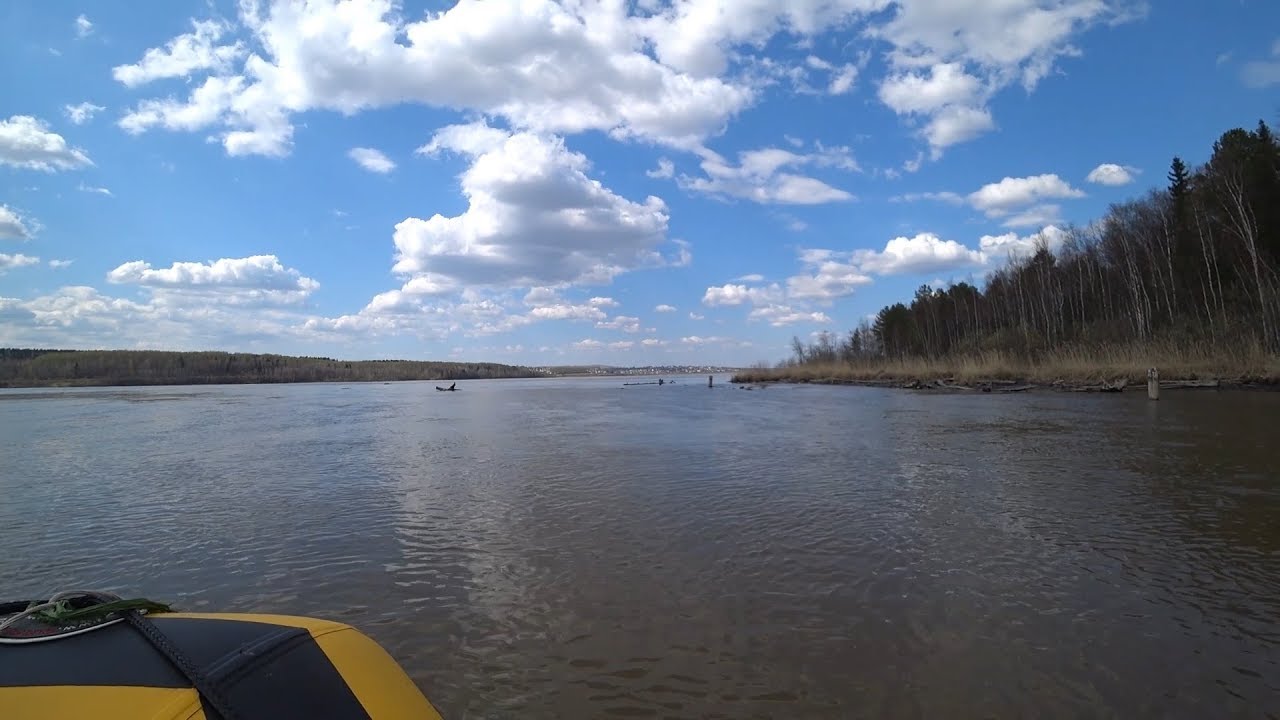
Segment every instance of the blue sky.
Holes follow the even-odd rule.
[[[1042,237],[1052,245],[1070,223],[1086,224],[1113,203],[1161,186],[1172,154],[1198,164],[1222,130],[1280,116],[1280,5],[1269,0],[1141,2],[1137,0],[489,0],[485,2],[293,1],[86,3],[15,0],[0,10],[0,325],[0,346],[210,349],[365,357],[490,360],[521,363],[744,364],[784,357],[790,336],[844,330],[923,284],[975,279]]]

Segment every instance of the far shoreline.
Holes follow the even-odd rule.
[[[766,386],[772,384],[802,384],[867,387],[928,391],[944,394],[985,393],[1004,394],[1022,392],[1099,392],[1103,393],[1145,391],[1147,386],[1145,370],[1097,367],[1070,373],[1058,373],[1046,376],[1047,368],[1030,368],[988,376],[955,372],[944,366],[902,368],[889,366],[870,367],[838,365],[801,365],[789,367],[752,369],[735,374],[730,382],[745,388]],[[1160,371],[1159,382],[1161,390],[1199,389],[1280,391],[1280,373],[1272,369],[1262,372],[1237,372],[1231,373],[1179,370],[1173,367],[1170,372]]]

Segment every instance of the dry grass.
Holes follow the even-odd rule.
[[[902,382],[914,380],[948,380],[958,383],[977,383],[985,381],[1019,381],[1044,384],[1056,383],[1089,384],[1125,379],[1132,383],[1145,382],[1147,368],[1157,367],[1164,380],[1280,381],[1280,357],[1266,353],[1261,346],[1225,347],[1205,343],[1186,345],[1165,342],[1156,344],[1070,348],[1051,352],[1035,362],[1029,362],[995,351],[933,361],[920,359],[872,364],[813,364],[791,367],[745,370],[734,377],[734,382]]]

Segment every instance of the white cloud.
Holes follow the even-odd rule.
[[[846,94],[851,91],[857,78],[859,72],[857,66],[850,64],[845,64],[838,69],[833,75],[827,87],[828,94],[835,95],[841,95]]]
[[[1030,90],[1049,70],[1058,57],[1079,52],[1067,42],[1072,34],[1095,22],[1113,19],[1126,12],[1125,2],[1107,3],[1096,0],[1011,0],[995,3],[984,0],[913,0],[897,3],[893,20],[872,32],[897,46],[890,60],[901,66],[916,66],[938,62],[959,61],[997,70],[997,78],[1003,81],[1017,80]]]
[[[984,212],[989,218],[1003,217],[1015,209],[1048,199],[1067,199],[1084,197],[1084,192],[1074,188],[1055,174],[1043,174],[1035,176],[1018,178],[1006,177],[998,182],[987,184],[967,197],[973,207]]]
[[[397,251],[394,272],[411,276],[431,272],[465,285],[487,285],[511,287],[550,286],[566,283],[605,283],[617,274],[642,267],[658,267],[669,262],[658,251],[667,241],[667,205],[652,195],[639,204],[621,197],[587,175],[591,167],[585,156],[567,149],[562,139],[525,132],[500,134],[482,123],[443,129],[421,152],[427,154],[450,150],[470,156],[471,165],[461,176],[462,191],[470,203],[466,212],[454,217],[409,218],[397,224],[393,238]]]
[[[598,340],[588,338],[573,343],[572,348],[579,350],[597,350],[604,347],[604,343]]]
[[[608,348],[612,350],[626,350],[630,349],[635,345],[634,341],[616,341],[608,343]]]
[[[655,2],[649,8],[653,15],[639,20],[642,33],[653,43],[658,57],[663,63],[698,77],[717,76],[728,69],[733,47],[744,44],[759,47],[777,32],[788,32],[803,36],[810,36],[832,26],[844,23],[856,15],[881,9],[888,3],[883,0],[809,0],[803,2],[788,2],[784,0],[758,0],[751,2],[736,0],[675,0],[664,7]]]
[[[88,37],[94,30],[94,25],[84,14],[80,14],[74,21],[74,25],[77,37],[82,38]]]
[[[548,287],[532,287],[523,298],[523,304],[531,307],[535,307],[559,304],[562,300],[558,293],[552,288]]]
[[[722,128],[727,120],[755,100],[754,90],[715,78],[683,74],[648,57],[621,3],[557,3],[550,0],[491,3],[465,2],[410,22],[404,21],[397,5],[388,0],[357,3],[318,0],[270,3],[241,2],[240,20],[263,50],[247,56],[237,69],[220,76],[226,95],[193,93],[186,104],[172,99],[144,101],[124,125],[138,131],[157,126],[189,130],[217,126],[228,153],[286,154],[292,141],[292,115],[313,109],[350,113],[411,102],[502,116],[519,129],[560,133],[598,130],[688,147]],[[166,120],[175,112],[200,118],[193,128]]]
[[[1014,228],[1038,226],[1061,222],[1061,207],[1056,204],[1047,203],[1032,206],[1014,214],[1006,216],[1002,222],[1002,226]]]
[[[48,261],[48,267],[55,269],[62,269],[70,266],[75,261],[68,259],[52,259]]]
[[[32,230],[27,226],[27,221],[21,214],[5,205],[0,204],[0,239],[11,239],[26,240],[31,238],[33,234]]]
[[[536,320],[586,320],[603,321],[607,315],[597,307],[590,305],[556,304],[536,307],[529,311],[527,317]]]
[[[201,349],[222,348],[242,350],[258,347],[267,350],[284,339],[308,340],[312,337],[301,329],[304,316],[286,308],[231,302],[201,294],[186,294],[170,290],[154,290],[149,301],[141,302],[108,296],[91,287],[71,286],[28,300],[0,300],[0,312],[13,321],[0,323],[0,346],[125,347],[167,349]]]
[[[667,345],[667,341],[656,338],[646,338],[640,341],[642,346],[649,347],[659,347]]]
[[[833,187],[815,178],[784,171],[785,168],[796,168],[804,166],[831,167],[857,172],[858,166],[847,147],[821,148],[815,153],[801,154],[774,147],[739,152],[739,163],[735,166],[716,153],[705,149],[699,151],[704,177],[679,176],[676,181],[684,189],[716,195],[744,198],[763,204],[818,204],[851,200],[855,196],[844,190]]]
[[[999,261],[1014,257],[1024,257],[1034,254],[1041,244],[1053,252],[1057,252],[1065,241],[1066,233],[1055,225],[1047,225],[1040,232],[1025,236],[1020,236],[1013,232],[997,236],[985,235],[980,239],[980,248],[990,259]]]
[[[595,327],[602,329],[606,329],[617,330],[629,333],[638,333],[641,329],[640,323],[638,317],[624,316],[619,315],[608,321],[600,321],[596,323]]]
[[[689,319],[696,321],[700,321],[705,319],[705,315],[699,314],[691,311],[689,314]]]
[[[612,298],[608,297],[593,297],[589,299],[588,304],[593,307],[599,308],[608,307],[617,307],[621,304]]]
[[[944,240],[932,233],[921,233],[911,237],[896,237],[887,242],[883,251],[863,250],[854,251],[852,256],[855,264],[864,272],[886,275],[895,274],[928,274],[956,270],[961,268],[982,266],[987,260],[980,251],[971,250],[953,240]]]
[[[673,162],[667,158],[662,157],[658,159],[656,168],[651,170],[646,171],[646,176],[657,179],[668,179],[674,177],[675,172]]]
[[[115,284],[133,284],[161,291],[173,291],[222,297],[234,301],[296,302],[306,298],[319,287],[319,282],[304,276],[297,270],[283,266],[275,255],[261,255],[241,258],[224,258],[209,263],[193,262],[175,262],[168,268],[154,268],[145,261],[134,261],[122,264],[108,273],[107,280]]]
[[[913,202],[921,200],[930,200],[947,203],[953,205],[961,205],[965,203],[965,198],[959,194],[949,191],[934,192],[907,193],[889,198],[891,202]]]
[[[75,105],[64,105],[64,113],[73,124],[81,125],[91,121],[95,114],[105,109],[104,107],[86,101]]]
[[[801,148],[805,144],[804,140],[798,137],[793,136],[786,134],[783,135],[784,140],[794,147]]]
[[[978,100],[983,90],[981,79],[964,71],[963,63],[939,63],[930,67],[928,75],[916,72],[906,72],[890,75],[882,82],[878,95],[882,102],[899,114],[933,113],[949,106],[970,104]]]
[[[668,304],[660,304],[655,307],[653,311],[660,313],[669,313],[678,311],[676,307]]]
[[[1253,88],[1266,88],[1280,83],[1280,39],[1276,39],[1271,48],[1271,55],[1273,59],[1252,61],[1244,63],[1241,67],[1241,80],[1247,86]]]
[[[931,147],[933,156],[936,160],[944,148],[970,140],[995,128],[994,119],[986,108],[962,106],[949,106],[936,113],[924,130],[924,135]]]
[[[776,284],[765,287],[751,287],[740,284],[726,284],[722,286],[707,287],[702,300],[703,304],[710,306],[737,306],[745,303],[758,304],[765,304],[777,301],[782,297],[781,287]]]
[[[808,266],[805,273],[787,278],[787,296],[791,299],[829,301],[853,294],[858,287],[871,283],[872,279],[861,269],[853,265],[815,255],[802,255],[802,262]]]
[[[740,276],[734,279],[735,282],[752,283],[763,282],[765,278],[762,274],[755,273]]]
[[[243,42],[238,41],[229,45],[215,44],[231,29],[228,24],[214,20],[192,20],[193,32],[182,34],[172,39],[162,48],[149,48],[138,63],[120,65],[113,68],[112,73],[115,80],[132,88],[163,78],[185,78],[198,71],[208,70],[218,73],[226,73],[234,62],[245,55],[247,50]]]
[[[787,305],[768,305],[753,309],[748,316],[748,320],[764,320],[777,327],[801,323],[828,324],[832,321],[825,313],[816,311],[810,312],[798,311]]]
[[[1029,92],[1054,69],[1058,58],[1080,54],[1070,42],[1071,36],[1098,21],[1125,22],[1140,16],[1127,1],[1081,0],[914,0],[893,3],[893,17],[886,23],[868,28],[867,35],[888,41],[894,48],[887,57],[892,70],[881,89],[881,99],[900,114],[918,114],[930,118],[923,131],[935,159],[949,146],[970,140],[996,127],[986,103],[999,91],[1017,81]],[[927,77],[919,70],[929,68]]]
[[[5,120],[0,120],[0,164],[29,169],[47,171],[75,169],[93,164],[82,150],[69,146],[62,136],[49,130],[44,122],[31,116],[15,115]]]
[[[718,345],[737,344],[732,338],[718,336],[701,336],[693,335],[680,338],[680,342],[687,345],[699,346],[710,345]]]
[[[7,270],[17,268],[39,264],[41,259],[34,257],[21,254],[8,254],[0,253],[0,274]]]
[[[1094,168],[1088,175],[1086,180],[1092,183],[1113,186],[1125,185],[1133,182],[1135,176],[1139,171],[1134,167],[1108,163],[1103,163]]]
[[[91,186],[81,182],[77,188],[79,191],[93,194],[99,194],[111,197],[112,193],[108,188],[97,186]]]
[[[348,156],[365,170],[380,174],[388,174],[396,168],[396,163],[379,150],[365,147],[354,147],[347,152]]]

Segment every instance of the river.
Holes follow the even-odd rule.
[[[886,389],[786,386],[748,391],[700,377],[664,386],[622,387],[622,378],[462,382],[463,392],[439,393],[428,383],[0,390],[0,601],[87,586],[170,601],[184,609],[325,615],[354,624],[388,648],[447,718],[1248,717],[1280,717],[1280,393],[1169,391],[1156,403],[1141,394],[936,395]]]

